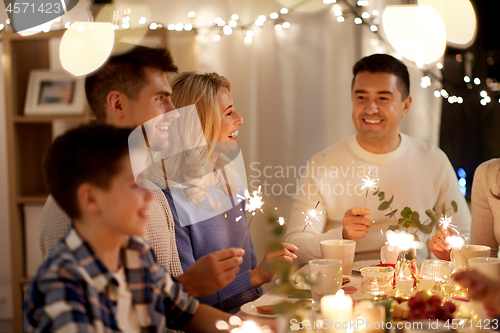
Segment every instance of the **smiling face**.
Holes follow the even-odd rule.
[[[225,142],[236,143],[237,139],[238,131],[238,127],[243,124],[244,120],[239,113],[235,111],[233,98],[226,87],[220,87],[217,92],[218,101],[221,119],[221,125],[219,134],[217,142]]]
[[[179,112],[175,108],[170,98],[172,93],[172,90],[166,78],[165,73],[158,69],[146,67],[144,69],[148,83],[139,93],[137,100],[128,99],[128,110],[130,126],[135,127],[144,124],[150,145],[156,151],[168,149],[169,143],[168,139],[169,135],[168,129],[172,121],[179,117]]]
[[[120,162],[120,170],[112,179],[108,189],[95,188],[96,194],[96,199],[100,208],[100,215],[103,226],[118,233],[126,235],[126,234],[142,236],[146,233],[147,216],[148,202],[152,200],[152,195],[150,191],[137,185],[133,175],[130,161],[127,155]]]
[[[354,81],[352,91],[353,111],[352,115],[354,125],[357,131],[357,139],[359,144],[365,149],[373,153],[387,153],[392,151],[398,147],[400,141],[399,130],[401,119],[407,115],[411,104],[411,95],[403,99],[400,91],[398,85],[397,77],[393,74],[382,72],[375,72],[375,73],[363,71],[357,74]]]

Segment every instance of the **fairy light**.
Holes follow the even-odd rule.
[[[342,16],[338,16],[337,18],[337,22],[341,23],[345,21],[345,18]]]
[[[470,83],[471,80],[469,76],[464,76],[464,82],[466,83]]]
[[[218,17],[214,19],[214,23],[218,25],[219,25],[220,22],[222,22],[222,18],[220,17]]]
[[[253,30],[247,30],[245,34],[246,34],[246,36],[251,38],[252,37],[253,37],[255,33],[254,32]]]
[[[480,93],[480,96],[484,98],[487,96],[487,92],[484,90],[483,89]]]
[[[379,14],[378,10],[373,10],[372,12],[372,16],[378,16]]]
[[[178,31],[182,31],[184,29],[184,25],[182,23],[178,23],[177,25],[176,23],[175,30]]]
[[[218,21],[220,22],[216,24],[221,27],[222,27],[226,25],[225,21],[224,20],[220,20],[222,21]]]
[[[237,14],[233,14],[232,16],[231,14],[231,20],[238,21],[239,20],[239,16]]]
[[[365,6],[369,6],[369,1],[363,0],[358,0],[357,3],[358,6],[363,7]]]
[[[289,14],[287,13],[289,12],[287,8],[283,7],[282,9],[281,7],[280,13],[283,15]]]
[[[476,77],[473,82],[474,82],[474,84],[478,85],[482,82],[481,81],[480,79]]]
[[[149,25],[149,29],[152,30],[156,30],[158,28],[158,24],[154,22],[153,22]]]
[[[233,31],[231,27],[229,25],[225,25],[223,28],[223,33],[226,35],[231,35]]]
[[[439,62],[436,64],[436,68],[441,69],[443,69],[443,64]]]
[[[245,36],[244,39],[245,44],[251,44],[253,40],[253,38],[249,36]]]
[[[282,25],[280,24],[276,24],[275,27],[276,32],[277,31],[281,31],[282,29]]]
[[[228,22],[230,27],[232,28],[236,28],[237,24],[236,20],[231,20]]]
[[[439,91],[440,90],[435,90],[434,92],[434,96],[437,98],[441,97],[441,95]]]
[[[0,23],[0,31],[4,29],[4,24],[2,23]]]
[[[194,11],[190,11],[188,14],[188,17],[191,18],[195,18],[196,17],[196,13]]]
[[[290,23],[285,21],[285,22],[282,23],[283,28],[286,29],[290,28],[291,24],[290,26]]]
[[[259,21],[265,22],[267,19],[265,15],[260,15],[258,18]]]
[[[425,76],[421,78],[421,86],[422,88],[426,88],[430,86],[431,86],[431,80],[429,76]]]
[[[367,19],[370,18],[370,14],[367,12],[363,12],[361,16],[362,16],[363,19]]]
[[[255,23],[255,25],[259,27],[262,26],[263,26],[264,22],[259,20],[256,20]]]
[[[170,31],[174,31],[176,26],[175,24],[169,24],[167,27],[168,30]]]
[[[217,34],[213,36],[213,41],[216,41],[217,42],[221,40],[221,36],[218,34]]]
[[[354,20],[354,23],[358,25],[362,23],[362,19],[358,17],[357,16]]]
[[[446,98],[450,97],[449,96],[448,92],[444,89],[443,88],[440,92],[442,97]]]
[[[274,12],[270,14],[270,18],[273,19],[278,19],[279,15],[277,12]]]

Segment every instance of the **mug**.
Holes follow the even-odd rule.
[[[337,259],[342,261],[343,271],[345,275],[352,275],[352,268],[355,254],[356,242],[351,240],[331,239],[333,240],[325,240],[320,242],[320,245],[323,259]]]
[[[452,263],[456,267],[468,267],[468,261],[470,258],[481,257],[489,257],[491,252],[491,248],[487,246],[477,245],[465,245],[458,249],[452,249],[450,255]]]
[[[500,275],[500,258],[484,257],[475,257],[477,258],[472,258],[468,260],[469,268],[474,269],[494,280],[498,279]]]
[[[342,286],[343,273],[341,260],[333,259],[317,259],[309,261],[309,276],[312,283],[311,290],[313,301],[319,303],[322,297],[328,295],[334,295]]]
[[[382,247],[380,252],[381,262],[384,264],[396,264],[400,251],[401,250],[397,247],[390,246],[388,242],[387,241],[383,247]]]

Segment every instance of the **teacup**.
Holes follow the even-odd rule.
[[[475,257],[477,258],[472,258],[468,260],[468,264],[469,268],[474,269],[494,280],[498,279],[500,275],[500,258],[484,257]]]
[[[382,247],[380,252],[381,262],[384,264],[396,264],[397,262],[398,256],[401,250],[397,247],[390,246],[388,242],[387,241],[383,247]]]
[[[351,240],[331,239],[333,240],[325,240],[320,242],[322,254],[323,259],[337,259],[342,261],[343,271],[345,275],[352,275],[352,268],[355,254],[356,242]]]
[[[491,248],[487,246],[477,245],[464,245],[459,249],[455,249],[451,250],[450,256],[452,262],[455,267],[468,267],[468,260],[472,258],[479,257],[489,257],[491,252]]]
[[[314,302],[320,302],[321,297],[328,295],[334,295],[342,286],[343,273],[341,260],[333,259],[318,259],[309,261],[309,276],[312,283],[311,290],[312,297]]]

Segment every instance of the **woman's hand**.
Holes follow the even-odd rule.
[[[446,238],[449,235],[447,229],[437,230],[436,235],[434,235],[428,243],[429,248],[434,255],[441,260],[445,260],[450,261],[450,256],[451,248],[446,242]]]
[[[257,267],[250,271],[250,281],[253,288],[255,289],[259,287],[263,284],[272,281],[276,273],[269,266],[269,262],[273,259],[281,259],[291,263],[298,257],[294,254],[298,249],[295,245],[288,243],[282,243],[283,247],[282,249],[275,251],[271,251],[267,250],[265,255],[262,261]]]

